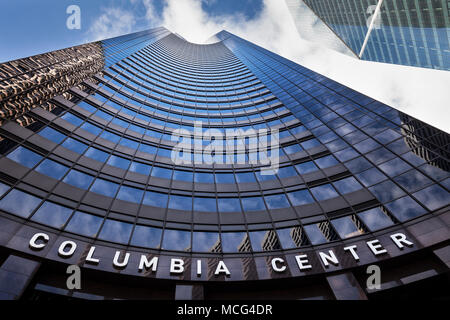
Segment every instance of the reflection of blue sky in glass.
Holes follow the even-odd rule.
[[[282,248],[287,249],[296,248],[296,245],[293,240],[291,235],[293,228],[287,228],[283,229],[278,229],[277,232],[278,238],[281,244]]]
[[[253,251],[263,251],[263,249],[262,247],[265,236],[268,232],[269,231],[256,231],[252,232],[249,232],[249,234]]]
[[[300,174],[304,174],[319,170],[318,169],[317,167],[312,161],[308,161],[310,162],[307,162],[295,165],[295,166],[297,170]]]
[[[103,220],[103,218],[81,212],[75,212],[75,213],[69,222],[65,230],[73,233],[91,237],[94,237],[97,233]]]
[[[132,246],[133,245],[152,248],[159,248],[160,246],[162,231],[161,229],[144,226],[137,225],[134,230],[131,242]]]
[[[421,215],[425,214],[426,210],[418,204],[418,203],[408,196],[406,196],[385,205],[390,211],[399,221],[403,222]]]
[[[119,187],[119,185],[118,184],[101,179],[96,179],[96,180],[89,191],[97,193],[109,197],[114,197]]]
[[[239,247],[247,233],[243,232],[227,232],[221,234],[222,238],[222,246],[223,252],[228,252],[230,253],[234,252],[238,252]]]
[[[77,153],[81,154],[86,150],[88,146],[83,143],[80,142],[71,138],[67,138],[62,145],[64,147],[68,149]]]
[[[171,195],[169,201],[169,205],[167,206],[171,209],[182,210],[192,211],[192,197],[179,196],[175,195]]]
[[[56,179],[61,179],[68,170],[69,168],[65,166],[51,160],[47,159],[46,158],[35,170],[45,175],[52,177]]]
[[[314,225],[308,225],[304,227],[304,229],[306,232],[310,241],[313,245],[319,244],[327,242],[327,240],[323,234],[320,230],[317,224],[312,224]]]
[[[35,166],[42,158],[43,157],[27,149],[22,147],[19,147],[10,153],[7,157],[8,158],[23,165],[24,166],[31,168]]]
[[[298,206],[314,202],[314,200],[311,195],[307,190],[299,190],[301,191],[292,192],[287,194],[293,206]]]
[[[71,170],[68,175],[64,178],[63,182],[67,183],[79,188],[83,189],[87,189],[91,183],[94,178],[92,176],[88,175],[76,170]]]
[[[353,222],[350,217],[346,216],[348,217],[344,217],[332,220],[331,222],[335,229],[338,233],[342,239],[343,239],[355,236],[361,233]]]
[[[359,213],[358,212],[358,216],[369,229],[369,230],[374,231],[387,227],[393,224],[392,220],[384,213],[383,213],[379,207],[372,209]]]
[[[121,187],[117,196],[117,198],[122,200],[136,203],[140,203],[141,202],[144,191],[140,189],[125,186],[121,186]]]
[[[267,196],[263,197],[265,198],[267,205],[269,209],[274,209],[285,208],[290,207],[289,203],[285,195],[283,194],[280,194],[276,195]]]
[[[413,192],[432,183],[433,182],[417,170],[412,170],[399,176],[394,179],[395,181],[410,192]]]
[[[193,251],[200,252],[210,252],[212,248],[216,245],[218,240],[219,240],[219,235],[218,233],[208,232],[194,232],[193,235]]]
[[[9,190],[10,187],[0,182],[0,197],[8,190]]]
[[[47,139],[56,143],[60,143],[66,136],[63,134],[49,127],[46,127],[38,133],[41,136]]]
[[[70,216],[73,210],[47,201],[39,208],[33,216],[31,220],[50,226],[57,228],[62,228]]]
[[[266,210],[263,199],[260,197],[250,197],[248,198],[242,198],[242,204],[244,212],[249,211],[261,211]]]
[[[163,208],[166,208],[168,199],[168,195],[166,194],[159,193],[148,191],[146,191],[144,196],[143,203],[145,205]]]
[[[400,188],[391,181],[386,181],[384,182],[376,185],[368,189],[377,197],[378,200],[382,202],[386,202],[402,196],[405,193]]]
[[[216,206],[216,199],[214,198],[194,198],[194,211],[207,212],[215,212],[217,211]]]
[[[362,187],[353,176],[348,178],[344,179],[333,182],[333,184],[340,193],[344,194],[353,192],[362,189]]]
[[[132,228],[132,224],[117,221],[113,220],[106,220],[99,235],[99,239],[115,242],[126,244],[128,243]]]
[[[83,154],[87,157],[91,158],[100,162],[104,162],[108,158],[108,154],[95,148],[91,147]]]
[[[41,199],[28,194],[18,190],[14,189],[7,194],[0,202],[0,209],[4,210],[17,215],[23,217],[27,218],[37,206],[41,201]]]
[[[437,185],[433,185],[420,191],[413,194],[416,198],[420,200],[428,209],[433,210],[437,209],[446,205],[450,203],[450,194],[446,190],[441,187]]]
[[[338,196],[337,192],[335,190],[330,184],[326,184],[326,185],[319,186],[314,188],[311,188],[311,191],[315,198],[319,201],[321,201],[333,198]]]
[[[162,248],[166,250],[186,251],[186,250],[190,248],[191,237],[191,233],[188,231],[183,231],[166,229],[164,232],[164,236]]]
[[[241,212],[241,208],[240,204],[239,199],[233,198],[221,198],[223,199],[218,199],[218,206],[219,212]]]

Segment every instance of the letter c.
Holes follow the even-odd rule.
[[[30,248],[37,250],[43,249],[46,245],[49,240],[50,239],[48,235],[44,233],[36,233],[30,240],[29,244]],[[41,237],[44,242],[39,244],[37,242]]]

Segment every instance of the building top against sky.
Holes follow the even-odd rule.
[[[271,280],[267,285],[277,292],[281,280],[311,281],[310,287],[299,286],[286,294],[293,297],[366,298],[372,294],[362,281],[363,268],[376,262],[394,279],[385,286],[401,287],[406,274],[388,266],[396,257],[409,275],[421,274],[432,267],[434,271],[426,276],[437,280],[449,271],[444,253],[435,250],[449,247],[449,135],[412,117],[226,31],[217,33],[218,42],[205,45],[190,43],[165,28],[154,29],[1,64],[0,83],[0,218],[1,236],[0,274],[10,271],[19,251],[34,269],[26,278],[34,285],[27,294],[42,295],[43,290],[64,295],[65,273],[48,278],[49,259],[58,267],[71,261],[81,265],[89,282],[117,283],[126,275],[145,284],[162,283],[168,285],[161,292],[132,290],[135,282],[125,291],[118,286],[96,286],[100,296],[113,298],[170,294],[181,283],[207,286],[206,295],[222,291],[214,283],[248,281],[251,289],[255,280]],[[19,284],[9,287],[0,282],[0,290],[18,298],[27,287]],[[246,130],[245,138],[223,142],[222,138],[235,129]],[[159,257],[158,267],[143,263],[150,257]],[[90,277],[89,270],[101,272],[102,277]],[[347,279],[342,290],[335,277]],[[344,250],[345,246],[355,246],[357,254]],[[271,150],[259,149],[265,140]],[[86,293],[94,294],[95,290],[88,286]],[[306,256],[310,267],[300,260]],[[178,267],[170,271],[176,258]],[[387,248],[383,252],[375,242]]]
[[[450,70],[450,10],[448,1],[444,0],[430,1],[432,0],[405,1],[401,0],[383,1],[374,0],[370,1],[360,0],[341,1],[337,0],[300,0],[296,1],[287,1],[300,33],[309,33],[308,26],[304,27],[303,14],[298,13],[300,7],[307,5],[316,16],[347,46],[360,58],[365,60],[444,70]],[[320,43],[333,43],[325,36],[319,34],[313,39]],[[305,12],[305,19],[310,18]]]

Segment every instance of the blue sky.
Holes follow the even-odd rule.
[[[164,26],[194,43],[202,43],[216,33],[224,29],[326,76],[369,96],[407,113],[450,133],[448,100],[449,101],[448,85],[450,81],[450,72],[362,61],[326,48],[330,47],[326,39],[322,39],[323,45],[307,41],[299,36],[293,19],[284,0],[26,0],[0,0],[0,63],[6,61],[120,35],[158,26]],[[82,30],[69,30],[66,26],[67,17],[66,10],[69,5],[78,5],[81,9]],[[318,22],[314,15],[308,15],[307,8],[299,9],[298,15],[316,35]]]
[[[99,1],[89,0],[4,0],[0,2],[0,62],[6,61],[76,45],[89,41],[94,38],[92,27],[105,12],[109,8],[116,8],[133,14],[135,23],[131,27],[131,31],[137,31],[154,26],[156,21],[149,21],[146,16],[146,8],[143,1],[137,0],[105,0]],[[205,0],[201,2],[202,9],[211,17],[227,15],[241,15],[250,20],[256,17],[262,11],[262,0]],[[81,9],[81,30],[69,30],[66,26],[66,21],[69,16],[66,12],[67,7],[71,5],[78,5]],[[161,15],[166,4],[164,0],[150,0],[155,15]]]

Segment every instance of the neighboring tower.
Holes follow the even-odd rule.
[[[309,20],[311,11],[306,9],[305,4],[321,21],[326,24],[335,35],[361,59],[373,61],[444,70],[450,70],[450,9],[448,0],[417,0],[413,1],[397,0],[350,0],[346,1],[338,0],[286,0],[300,33],[310,34],[301,19],[303,15]],[[334,42],[323,36],[319,33],[315,38],[317,42],[325,45],[332,46]],[[317,30],[314,25],[313,30]]]

